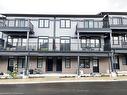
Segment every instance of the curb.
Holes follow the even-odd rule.
[[[65,81],[49,81],[35,82],[0,82],[0,84],[32,84],[45,83],[73,83],[74,81],[74,83],[78,82],[76,83],[81,82],[114,82],[127,81],[127,80],[67,80],[69,81],[63,80]]]

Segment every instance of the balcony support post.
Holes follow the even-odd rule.
[[[79,77],[80,74],[80,56],[78,56],[77,60],[78,66],[78,68],[77,73]],[[79,37],[79,33],[78,31],[77,38],[78,46],[78,50],[79,52],[80,42]]]
[[[28,66],[29,59],[28,61],[29,57],[28,59],[29,55],[29,31],[27,31],[27,36],[26,47],[26,51],[28,51],[28,55],[25,56],[25,75],[27,76],[28,75],[28,71],[29,65]]]

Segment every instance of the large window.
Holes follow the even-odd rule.
[[[90,59],[80,59],[80,68],[90,68]]]
[[[37,68],[42,68],[43,64],[43,57],[38,57],[37,60]]]
[[[71,59],[69,58],[65,58],[65,68],[71,68]]]
[[[114,36],[112,37],[113,45],[119,45],[119,36]]]
[[[71,28],[71,21],[68,19],[61,19],[60,22],[60,28]]]
[[[123,65],[127,65],[127,56],[123,56],[122,59],[122,63]]]
[[[91,47],[95,48],[99,48],[100,46],[100,44],[99,39],[96,39],[92,38],[94,39],[90,38],[92,39],[86,38],[85,39],[81,39],[81,47],[84,48]]]
[[[70,37],[61,37],[60,44],[60,50],[63,51],[70,51]]]
[[[122,23],[122,18],[118,17],[113,17],[112,20],[112,24],[117,25],[119,24],[120,26]]]
[[[103,22],[101,21],[88,20],[85,20],[84,24],[85,28],[102,28],[103,26]]]
[[[50,23],[49,20],[50,19],[41,19],[40,18],[38,27],[41,28],[49,28]]]
[[[49,42],[48,37],[39,37],[39,50],[44,51],[48,51]]]
[[[15,22],[15,26],[18,27],[25,27],[25,19],[16,19]]]
[[[19,57],[17,61],[18,67],[19,68],[25,68],[25,57]]]

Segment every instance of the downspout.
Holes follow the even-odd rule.
[[[53,38],[53,51],[57,50],[56,49],[56,48],[55,44],[56,46],[55,42],[56,32],[56,17],[54,17],[54,25]]]

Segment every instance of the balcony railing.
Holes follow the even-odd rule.
[[[23,20],[25,19],[21,20],[23,19],[19,20],[21,19],[9,19],[5,20],[1,20],[0,23],[0,28],[11,28],[15,29],[16,28],[29,28],[32,32],[33,28],[33,24],[28,20]]]
[[[117,40],[113,41],[117,43],[112,44],[112,48],[122,48],[120,49],[124,48],[122,49],[127,49],[127,41],[123,41],[119,40],[120,41]],[[112,41],[112,43],[113,43],[113,42]]]
[[[55,52],[53,51],[58,52],[74,52],[78,51],[85,52],[100,51],[104,51],[104,44],[98,45],[93,44],[95,43],[81,45],[81,42],[80,44],[76,43],[63,43],[59,44],[61,43],[55,43],[53,46],[53,43],[50,43],[38,44],[35,42],[29,42],[29,49],[28,51],[33,51],[48,52]],[[8,46],[6,49],[6,51],[27,51],[26,49],[26,43],[21,43],[17,42],[19,43],[13,43],[13,45]]]
[[[95,21],[93,20],[94,21],[88,20],[84,20],[86,21],[82,21],[78,22],[77,27],[78,28],[92,29],[95,28],[109,28],[109,23],[105,21],[97,21],[99,20]]]
[[[127,18],[118,17],[114,17],[110,18],[112,17],[109,18],[110,26],[112,29],[127,29]]]

